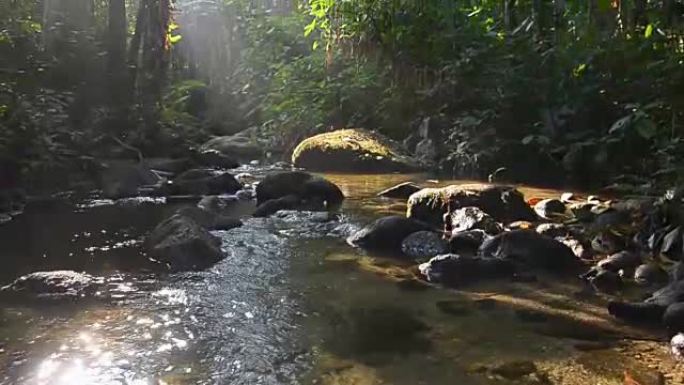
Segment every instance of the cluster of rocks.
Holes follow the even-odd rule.
[[[459,287],[485,279],[535,280],[538,273],[581,277],[593,291],[605,295],[619,294],[628,288],[650,293],[644,301],[636,303],[611,301],[608,306],[609,313],[626,321],[661,324],[672,337],[672,352],[681,357],[684,349],[684,319],[684,233],[680,222],[684,212],[680,209],[681,197],[670,196],[659,200],[637,199],[613,202],[591,197],[581,201],[571,194],[564,194],[557,199],[525,200],[521,193],[513,188],[501,186],[463,185],[415,190],[414,185],[403,184],[382,192],[382,196],[404,199],[409,191],[407,217],[393,216],[379,219],[348,238],[350,244],[374,252],[380,252],[417,263],[419,272],[425,280],[451,287]]]

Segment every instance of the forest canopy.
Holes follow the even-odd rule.
[[[503,166],[519,179],[540,183],[653,187],[657,183],[675,183],[680,177],[684,96],[684,3],[674,0],[655,2],[644,0],[501,0],[309,0],[87,0],[10,0],[0,3],[0,172],[3,188],[20,184],[34,189],[56,188],[77,174],[87,179],[103,158],[181,157],[213,136],[226,135],[250,129],[268,142],[268,156],[286,156],[302,138],[333,129],[355,126],[375,130],[401,141],[416,153],[416,142],[429,136],[433,147],[419,154],[432,170],[458,177],[482,177]]]

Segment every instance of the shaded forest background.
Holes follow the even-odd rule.
[[[645,192],[681,181],[683,156],[684,66],[684,3],[677,0],[309,0],[32,0],[7,0],[0,3],[0,189],[20,185],[37,190],[71,187],[96,173],[102,159],[183,156],[209,138],[246,130],[268,142],[264,154],[278,160],[305,137],[335,128],[364,126],[404,142],[413,151],[419,139],[431,138],[432,148],[421,156],[431,169],[455,177],[483,177],[504,165],[514,179],[536,183],[610,187],[614,191]]]

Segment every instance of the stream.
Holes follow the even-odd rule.
[[[581,298],[579,282],[540,279],[537,283],[491,282],[461,291],[407,284],[412,268],[386,259],[372,257],[345,244],[344,237],[379,216],[406,211],[403,202],[375,197],[376,192],[409,179],[426,186],[466,183],[462,181],[429,181],[426,175],[385,175],[324,175],[341,187],[347,198],[339,214],[282,213],[270,218],[244,218],[244,227],[214,233],[221,237],[226,258],[206,271],[159,275],[149,272],[139,246],[144,235],[183,203],[158,200],[105,201],[93,199],[70,199],[28,206],[24,214],[0,227],[1,286],[32,271],[71,269],[105,277],[114,294],[112,300],[47,303],[8,303],[0,310],[0,383],[47,385],[108,384],[217,384],[464,385],[521,383],[550,384],[622,384],[624,369],[647,373],[655,367],[674,383],[684,383],[664,344],[643,332],[615,323],[606,312],[604,298]],[[489,368],[511,363],[533,362],[539,375],[522,379],[493,375]],[[520,187],[527,197],[559,196],[560,191]],[[243,217],[251,211],[250,203],[236,202],[225,213]],[[245,169],[257,175],[265,170]]]

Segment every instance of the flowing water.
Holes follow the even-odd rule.
[[[377,192],[396,183],[412,179],[426,186],[459,182],[429,181],[422,175],[328,175],[348,197],[339,215],[300,213],[285,213],[269,219],[245,219],[244,227],[217,233],[222,239],[227,258],[206,271],[163,275],[145,273],[146,263],[139,247],[143,235],[182,203],[124,201],[116,202],[80,200],[29,206],[25,214],[0,228],[1,284],[7,283],[19,275],[38,270],[73,269],[107,277],[113,293],[112,300],[4,305],[0,315],[0,384],[339,384],[360,385],[383,384],[496,384],[513,382],[492,374],[487,368],[510,362],[533,361],[543,375],[517,383],[621,384],[623,369],[648,370],[654,366],[665,372],[678,370],[667,357],[665,344],[623,340],[624,335],[638,336],[642,332],[613,324],[603,309],[602,298],[578,298],[575,284],[542,280],[539,284],[491,283],[460,292],[412,284],[412,268],[390,260],[374,258],[347,246],[343,239],[349,232],[379,216],[406,210],[400,202],[375,198]],[[527,196],[558,196],[558,191],[522,188]],[[250,212],[249,204],[237,203],[227,211],[240,216]]]

